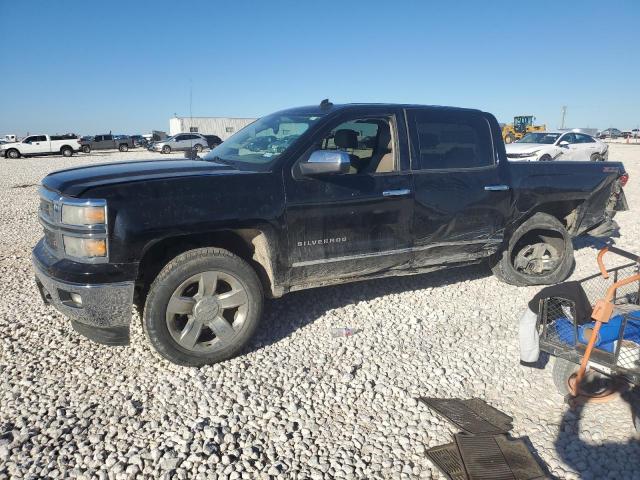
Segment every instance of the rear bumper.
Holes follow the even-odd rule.
[[[52,277],[45,273],[34,255],[33,262],[35,274],[35,280],[44,302],[51,305],[70,319],[74,329],[90,339],[106,345],[127,345],[129,341],[129,331],[133,299],[134,281],[126,282],[95,284],[82,284],[63,281]],[[77,302],[79,296],[81,303]]]

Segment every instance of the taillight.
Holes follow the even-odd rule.
[[[626,186],[627,183],[629,179],[629,175],[628,173],[624,173],[618,178],[619,182],[622,187]]]

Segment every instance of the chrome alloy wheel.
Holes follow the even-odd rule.
[[[232,274],[219,271],[206,271],[192,276],[179,285],[170,298],[166,310],[166,323],[172,338],[183,348],[189,351],[207,353],[224,348],[231,344],[244,325],[248,310],[248,295],[242,282]]]

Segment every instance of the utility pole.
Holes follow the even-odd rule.
[[[565,127],[565,120],[567,108],[567,106],[562,106],[562,114],[561,127],[559,128],[564,129]]]

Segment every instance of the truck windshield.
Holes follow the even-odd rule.
[[[559,138],[560,134],[558,133],[527,133],[523,138],[517,141],[517,143],[524,143],[547,144],[552,144]]]
[[[235,134],[204,156],[204,160],[217,161],[233,164],[237,162],[250,164],[254,166],[270,164],[285,151],[292,143],[322,117],[318,114],[290,114],[276,113],[262,118],[250,124]]]

